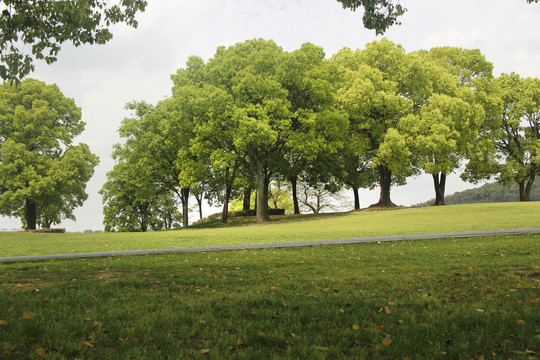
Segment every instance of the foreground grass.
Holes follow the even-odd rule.
[[[299,221],[285,221],[281,218],[274,218],[273,222],[263,226],[251,225],[210,229],[199,229],[146,233],[54,234],[0,233],[0,256],[14,256],[123,250],[150,249],[221,245],[298,241],[321,240],[358,237],[410,234],[457,232],[484,230],[498,230],[539,227],[540,221],[540,202],[520,203],[478,204],[437,207],[414,208],[386,211],[350,213],[351,214],[310,219],[303,218]],[[291,220],[299,220],[292,215]]]
[[[273,358],[312,359],[530,359],[540,344],[539,235],[523,235],[464,239],[308,247],[301,248],[117,257],[6,264],[0,265],[0,358],[99,359],[269,359]]]

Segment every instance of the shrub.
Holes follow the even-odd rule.
[[[65,233],[65,228],[46,228],[44,229],[31,229],[23,230],[22,232],[44,233]]]

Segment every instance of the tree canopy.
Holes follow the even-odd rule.
[[[138,12],[144,11],[147,4],[146,0],[122,0],[112,6],[109,1],[101,0],[80,1],[18,0],[3,0],[0,6],[0,76],[3,80],[18,81],[35,69],[34,59],[44,60],[48,64],[55,62],[63,43],[70,42],[76,46],[84,44],[104,44],[113,38],[109,28],[112,24],[125,23],[130,26],[137,27],[137,21],[135,17]],[[27,47],[31,47],[31,54],[25,53]]]

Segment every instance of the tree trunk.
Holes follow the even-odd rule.
[[[244,189],[243,206],[243,210],[245,211],[250,210],[250,205],[252,189],[249,186]]]
[[[228,220],[228,208],[230,199],[231,189],[231,184],[228,183],[226,184],[224,202],[222,212],[222,218],[221,222],[224,224],[227,224]]]
[[[200,218],[201,220],[203,217],[202,208],[202,204],[203,194],[201,193],[200,195],[196,196],[196,198],[198,205],[199,212]]]
[[[298,200],[297,191],[297,176],[294,175],[290,177],[290,179],[292,190],[292,195],[294,207],[294,214],[300,214],[299,204]]]
[[[257,189],[256,198],[256,216],[257,224],[263,224],[270,220],[268,208],[268,188],[269,182],[263,160],[259,160],[257,163],[256,176],[256,183]]]
[[[518,183],[519,187],[519,201],[521,202],[525,202],[530,201],[530,194],[531,193],[527,192],[527,188],[525,182],[525,180],[522,181]]]
[[[446,177],[445,173],[442,172],[438,174],[432,174],[434,180],[435,196],[435,201],[434,206],[446,205],[445,204],[445,189]]]
[[[359,210],[360,209],[360,205],[359,190],[358,188],[352,187],[353,192],[354,196],[354,208],[355,210]]]
[[[370,206],[375,207],[395,207],[396,205],[391,201],[390,194],[392,176],[392,172],[388,167],[383,165],[378,166],[379,175],[380,195],[379,202]]]
[[[35,230],[36,228],[37,216],[37,208],[35,202],[31,200],[27,199],[26,202],[25,208],[26,228],[28,230]]]
[[[188,188],[182,188],[181,191],[182,196],[181,197],[182,206],[183,226],[181,226],[185,229],[188,228],[189,224],[189,207],[188,202],[190,189]]]

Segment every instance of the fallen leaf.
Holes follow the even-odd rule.
[[[35,353],[40,356],[45,356],[46,354],[46,350],[42,348],[39,348],[35,350]]]
[[[211,351],[208,349],[204,348],[200,350],[200,353],[203,354],[207,354]]]
[[[388,346],[390,345],[392,341],[391,338],[388,337],[386,338],[382,341],[383,345]]]
[[[82,345],[88,346],[86,347],[92,348],[95,346],[93,345],[89,342],[85,341],[81,342],[84,344]]]
[[[352,329],[356,331],[360,329],[360,326],[358,325],[354,325],[353,324]]]
[[[5,320],[0,320],[0,325],[7,325],[7,321]]]
[[[535,304],[535,300],[531,299],[529,300],[528,300],[524,303],[527,305],[531,305]]]
[[[31,319],[33,316],[29,314],[26,314],[22,317],[25,319]]]
[[[94,321],[93,324],[94,328],[95,327],[101,328],[102,327],[102,323],[98,321]]]
[[[263,332],[261,332],[260,335],[261,338],[266,339],[267,337],[265,333]]]
[[[375,331],[380,332],[385,329],[384,328],[383,326],[377,326],[376,328],[375,326]]]
[[[525,323],[525,321],[521,319],[519,320],[517,320],[517,324],[520,325],[524,325]]]
[[[275,286],[271,286],[270,289],[270,290],[274,290],[277,288]]]
[[[283,301],[282,303],[286,308],[288,305],[289,304],[285,301]]]
[[[240,338],[238,338],[237,341],[237,346],[244,347],[246,346],[245,342]]]
[[[378,311],[380,312],[384,312],[389,315],[390,313],[391,315],[391,311],[389,307],[387,306],[385,306]]]

